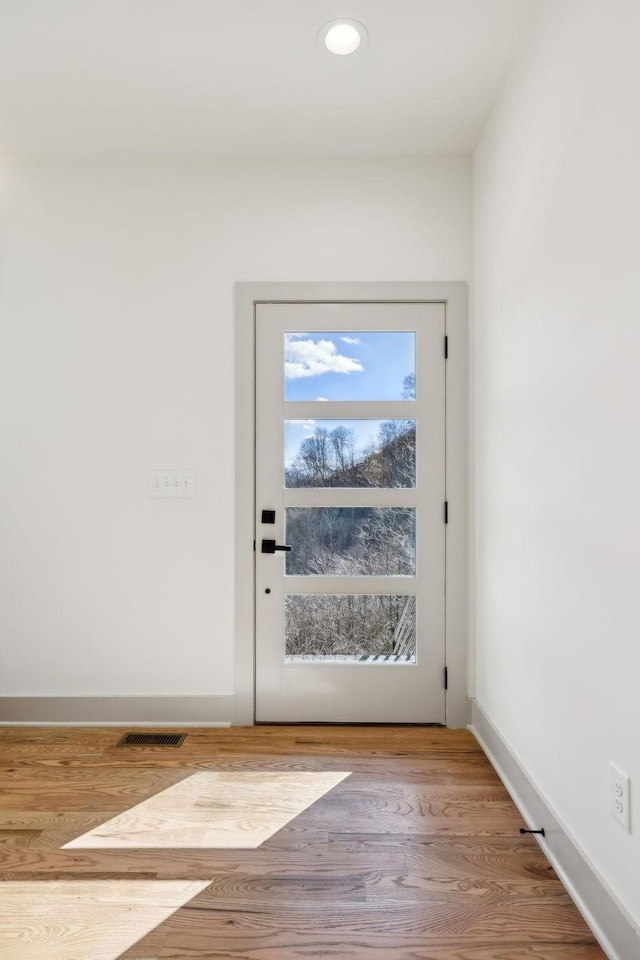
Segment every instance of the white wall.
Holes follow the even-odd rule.
[[[0,472],[0,695],[223,694],[233,693],[233,282],[240,280],[462,280],[470,278],[471,218],[470,161],[438,159],[214,163],[4,164],[0,170],[0,308],[2,312],[0,407],[3,468]],[[152,468],[195,469],[198,495],[194,501],[148,500],[147,471]]]
[[[477,699],[602,876],[612,885],[632,919],[640,925],[640,623],[638,602],[640,569],[640,325],[639,313],[640,219],[640,57],[640,5],[634,0],[541,0],[539,27],[494,112],[475,157],[476,477]],[[634,833],[627,835],[608,813],[608,763],[613,760],[632,777]]]

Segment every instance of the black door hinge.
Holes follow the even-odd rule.
[[[444,358],[448,360],[448,337],[449,336],[445,335],[444,340]]]
[[[448,501],[445,501],[444,506],[444,523],[448,525]]]
[[[448,667],[445,666],[444,671],[444,687],[446,691],[448,688]]]

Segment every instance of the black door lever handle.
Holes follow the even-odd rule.
[[[265,554],[273,554],[277,551],[289,552],[292,548],[288,545],[278,545],[275,540],[269,539],[262,539],[261,552]]]

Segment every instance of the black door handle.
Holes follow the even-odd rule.
[[[287,552],[292,550],[291,546],[287,545],[278,545],[275,540],[269,539],[262,539],[261,552],[265,554],[273,554],[277,551]]]

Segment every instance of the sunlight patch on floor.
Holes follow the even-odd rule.
[[[64,848],[94,849],[99,848],[200,848],[255,849],[348,776],[349,772],[320,772],[306,771],[290,772],[269,771],[265,772],[201,772],[185,779],[66,844]]]
[[[0,957],[16,960],[114,960],[208,886],[208,881],[161,880],[124,880],[8,881],[0,884]]]

